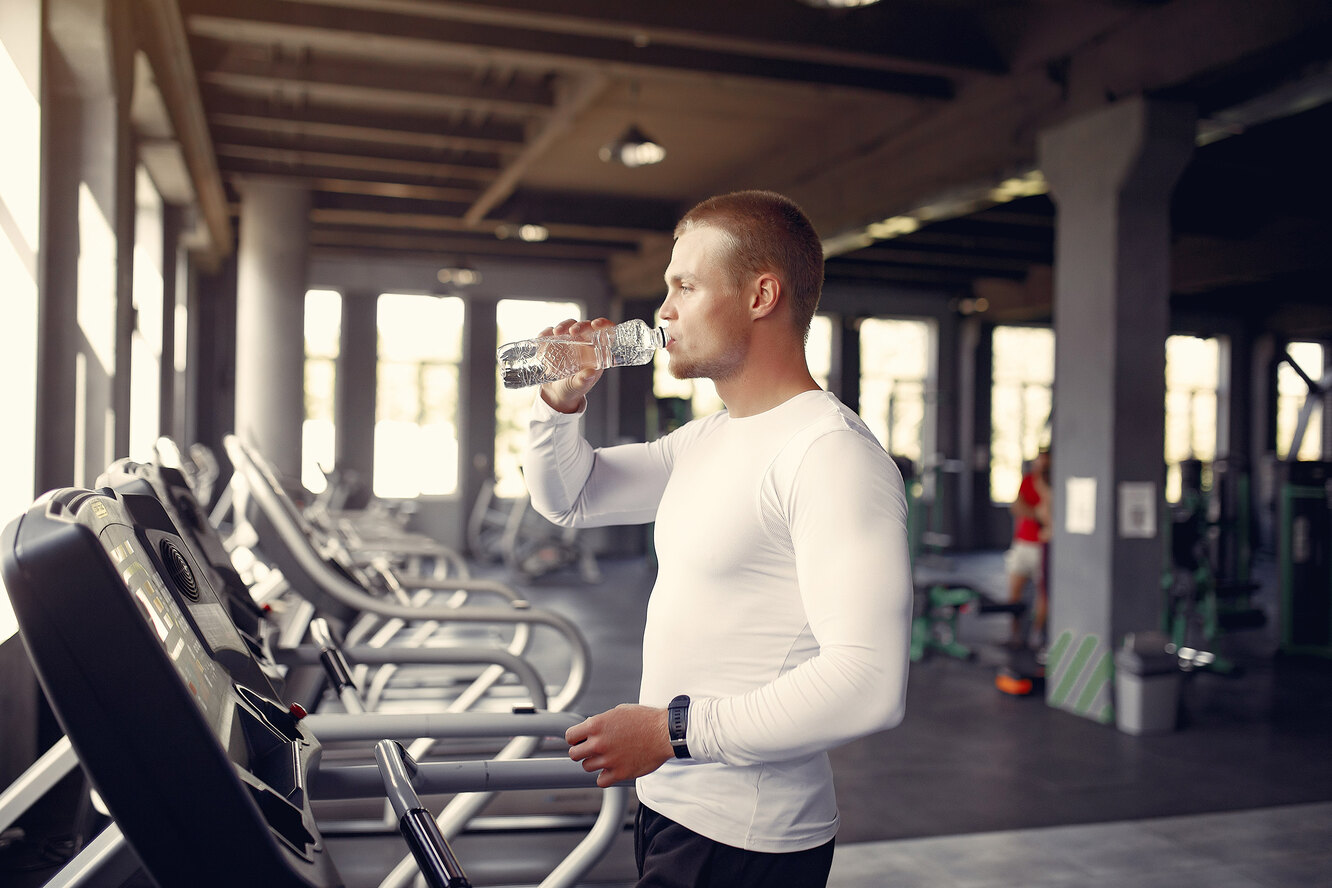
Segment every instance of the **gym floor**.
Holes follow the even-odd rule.
[[[963,614],[958,637],[977,651],[970,661],[932,654],[911,666],[906,719],[893,730],[856,741],[832,752],[842,821],[830,885],[834,888],[907,888],[918,885],[970,888],[1207,885],[1213,888],[1291,888],[1328,883],[1332,852],[1332,661],[1278,656],[1272,626],[1227,636],[1218,648],[1241,666],[1236,675],[1191,672],[1182,685],[1178,730],[1135,737],[1047,706],[1039,696],[1015,697],[998,692],[993,681],[1009,629],[1007,616]],[[602,581],[589,585],[571,568],[520,585],[534,606],[559,611],[580,625],[593,651],[590,684],[575,709],[590,714],[636,698],[641,665],[639,643],[654,570],[641,559],[600,562]],[[600,797],[594,789],[503,795],[452,845],[475,885],[504,886],[537,883],[582,836]],[[349,888],[374,886],[406,851],[395,835],[329,835],[330,847]],[[1005,585],[1000,552],[953,557],[941,568],[997,598]],[[633,883],[632,836],[628,828],[583,884],[620,887]],[[562,680],[563,656],[537,634],[531,657],[550,683]],[[1259,565],[1258,576],[1265,581],[1256,602],[1276,616],[1271,565]],[[512,812],[567,816],[563,830],[533,819],[512,827]]]
[[[932,654],[911,667],[906,719],[896,729],[854,742],[832,753],[843,820],[831,883],[836,888],[935,886],[1094,886],[1204,884],[1218,888],[1278,888],[1325,883],[1332,858],[1332,661],[1276,656],[1271,626],[1226,637],[1222,651],[1241,664],[1238,675],[1189,674],[1182,688],[1178,730],[1135,737],[1049,707],[1038,696],[1014,697],[998,692],[993,683],[1000,642],[1008,636],[1006,617],[963,615],[959,635],[979,652],[970,662]],[[574,573],[542,576],[524,587],[535,606],[558,610],[578,622],[595,651],[590,686],[575,708],[588,714],[635,698],[641,662],[638,645],[653,570],[643,559],[601,562],[603,581],[589,586]],[[459,837],[454,847],[477,885],[512,885],[530,865],[540,871],[551,848],[570,847],[576,835],[480,831]],[[1004,586],[1000,554],[989,552],[952,558],[947,569],[996,596]],[[587,884],[618,885],[632,883],[631,836],[627,833]],[[374,870],[376,855],[364,848],[337,858],[350,883],[349,856]],[[1256,601],[1275,615],[1275,584],[1267,581]]]

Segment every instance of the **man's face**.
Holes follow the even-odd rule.
[[[742,294],[737,293],[724,262],[726,248],[723,234],[716,228],[705,226],[687,231],[676,241],[665,277],[668,292],[660,311],[661,318],[669,327],[669,370],[677,379],[708,378],[723,382],[738,372],[746,357],[751,329]]]

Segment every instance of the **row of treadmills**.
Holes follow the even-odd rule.
[[[625,826],[627,789],[595,790],[594,779],[561,750],[564,731],[582,718],[569,711],[587,682],[590,650],[577,628],[558,614],[532,607],[504,582],[469,577],[464,559],[382,515],[299,508],[265,457],[234,435],[224,441],[231,477],[216,497],[207,461],[160,441],[153,463],[117,462],[90,488],[52,490],[6,526],[0,539],[0,567],[30,660],[65,737],[0,795],[0,833],[78,767],[107,824],[60,868],[48,886],[118,886],[151,882],[161,886],[345,886],[332,836],[345,812],[373,812],[385,836],[401,835],[401,860],[383,875],[382,887],[471,885],[450,844],[498,792],[581,787],[600,802],[581,841],[541,879],[541,886],[573,886],[599,861]],[[535,637],[559,652],[556,682],[538,672],[528,652]]]

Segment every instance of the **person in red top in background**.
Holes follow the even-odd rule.
[[[1031,629],[1038,645],[1043,644],[1048,606],[1046,575],[1046,550],[1052,533],[1050,473],[1050,449],[1046,446],[1040,450],[1029,471],[1022,479],[1017,498],[1010,507],[1015,523],[1013,543],[1005,556],[1005,566],[1009,579],[1009,603],[1021,603],[1028,580],[1034,588]],[[1009,645],[1018,649],[1027,645],[1021,635],[1022,619],[1015,615]]]

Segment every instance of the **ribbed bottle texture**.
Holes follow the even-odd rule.
[[[496,351],[504,387],[514,389],[528,387],[567,378],[585,369],[605,369],[609,367],[643,365],[651,361],[657,349],[666,346],[666,334],[664,328],[652,328],[642,320],[636,319],[594,332],[591,342],[574,339],[566,335],[539,337],[505,344]]]

